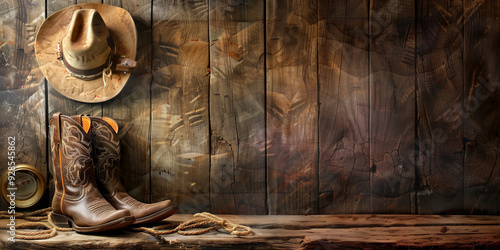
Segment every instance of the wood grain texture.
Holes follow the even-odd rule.
[[[264,1],[238,1],[234,3],[220,0],[210,1],[210,65],[211,69],[210,80],[210,114],[211,136],[211,163],[210,180],[211,212],[215,213],[236,214],[267,214],[266,207],[265,158],[265,117],[264,36]]]
[[[77,4],[88,3],[103,3],[103,0],[76,0]]]
[[[318,115],[317,58],[317,1],[266,1],[266,22],[267,98],[267,166],[269,214],[314,214],[318,212]]]
[[[151,72],[152,68],[151,59],[152,48],[151,1],[146,0],[142,1],[106,1],[103,3],[121,7],[128,11],[133,17],[136,27],[138,39],[136,60],[137,64],[125,86],[118,96],[104,103],[103,104],[103,116],[111,117],[117,121],[120,129],[119,133],[121,149],[121,175],[122,181],[129,194],[140,201],[146,202],[150,202],[150,114],[151,110],[150,99],[150,95],[152,76]]]
[[[464,226],[469,225],[473,226],[486,225],[493,225],[500,226],[500,217],[492,215],[415,215],[393,214],[340,214],[336,215],[260,215],[221,215],[221,217],[234,223],[248,226],[252,228],[267,229],[278,229],[298,230],[316,228],[350,228],[399,227],[417,227],[448,226],[457,225]],[[167,220],[176,225],[191,219],[193,215],[187,214],[176,214]]]
[[[119,121],[122,150],[122,169],[124,184],[132,196],[145,202],[171,199],[185,213],[204,211],[237,214],[324,214],[341,213],[500,214],[499,126],[500,80],[498,58],[500,4],[495,1],[475,0],[313,0],[262,1],[192,0],[184,1],[116,0],[0,1],[0,100],[2,107],[0,126],[0,156],[7,154],[7,136],[16,136],[17,163],[29,163],[47,174],[46,135],[46,118],[54,113],[106,115]],[[44,80],[33,54],[34,35],[44,18],[45,6],[49,15],[65,7],[84,2],[101,2],[125,8],[134,18],[139,36],[137,57],[138,65],[124,89],[116,98],[102,104],[86,104],[69,100],[58,93]],[[302,247],[315,247],[323,238],[313,237]],[[243,246],[245,242],[236,240],[235,245]],[[7,204],[0,199],[0,210]],[[49,192],[46,205],[54,193]],[[281,246],[292,246],[288,240]],[[196,243],[187,240],[184,246]],[[0,165],[0,172],[8,166]]]
[[[319,1],[319,25],[318,44],[320,109],[319,110],[319,205],[321,214],[342,213],[371,213],[370,197],[369,146],[368,134],[369,104],[368,35],[363,31],[369,19],[369,9],[368,0],[356,1]]]
[[[500,154],[499,138],[500,118],[499,110],[500,102],[499,95],[500,80],[498,60],[500,56],[500,51],[497,46],[500,41],[500,28],[497,24],[500,13],[500,3],[496,1],[485,1],[473,0],[464,2],[464,16],[465,20],[464,39],[464,83],[465,87],[463,107],[465,111],[464,118],[465,159],[464,166],[464,212],[468,214],[500,214],[500,169],[498,165]]]
[[[156,201],[168,198],[180,207],[180,212],[210,211],[210,155],[208,110],[209,73],[208,69],[209,63],[208,5],[207,1],[192,1],[188,2],[166,1],[153,1],[153,80],[151,100],[152,104],[151,111],[152,120],[151,129],[151,156],[152,168],[151,172],[152,200]]]
[[[464,99],[463,68],[463,14],[462,1],[417,1],[417,62],[418,122],[419,152],[417,176],[419,189],[417,190],[418,202],[418,213],[423,214],[450,213],[462,213],[464,208],[463,183],[464,166],[463,133],[464,126],[462,105]]]
[[[134,249],[138,248],[153,249],[161,248],[166,249],[266,249],[455,249],[459,250],[480,249],[498,249],[500,245],[498,238],[498,233],[500,226],[453,226],[413,227],[387,227],[355,228],[317,228],[301,230],[273,229],[262,229],[258,228],[253,230],[254,234],[250,236],[240,237],[221,232],[211,233],[195,236],[173,234],[169,235],[162,235],[162,242],[158,242],[154,237],[140,233],[126,231],[115,235],[79,235],[73,232],[62,232],[57,236],[48,240],[35,241],[19,240],[14,243],[7,241],[7,234],[0,235],[0,246],[9,249],[33,249],[33,247],[52,249],[96,249],[110,248],[115,249]]]
[[[45,1],[33,1],[29,2],[21,1],[5,1],[0,3],[0,100],[2,111],[0,122],[0,153],[1,157],[0,173],[7,171],[8,167],[9,146],[13,146],[15,155],[14,164],[26,164],[36,167],[47,181],[46,131],[45,82],[36,60],[34,49],[34,42],[36,33],[44,19]],[[46,195],[36,207],[44,207],[48,205]],[[0,198],[0,210],[8,208],[7,202]],[[9,144],[9,137],[14,137],[15,145]]]
[[[370,2],[370,144],[371,173],[370,181],[371,191],[372,213],[411,213],[414,207],[415,166],[414,161],[416,155],[415,148],[415,17],[415,6],[412,0],[399,1],[395,0],[385,1],[374,0]]]
[[[500,220],[498,216],[447,216],[383,215],[350,215],[328,216],[323,215],[295,216],[286,215],[276,216],[247,216],[221,215],[222,219],[251,227],[253,234],[247,236],[237,237],[222,230],[194,236],[174,234],[161,235],[161,241],[145,233],[127,230],[110,233],[91,235],[80,234],[73,232],[58,232],[56,237],[38,241],[18,240],[14,243],[7,241],[8,234],[0,234],[0,246],[9,249],[31,249],[35,248],[52,249],[92,249],[111,248],[134,249],[138,248],[155,249],[160,248],[164,249],[177,248],[238,249],[242,248],[259,249],[497,249],[500,245],[499,233],[500,227]],[[192,214],[175,214],[163,223],[175,226],[194,218]],[[8,220],[0,220],[0,224],[7,224]]]

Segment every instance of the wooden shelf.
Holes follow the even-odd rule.
[[[160,248],[164,249],[173,248],[258,248],[313,249],[362,248],[432,248],[436,247],[448,249],[496,249],[500,248],[500,216],[465,216],[455,215],[447,216],[429,215],[333,215],[292,216],[250,216],[222,215],[221,217],[235,223],[251,226],[254,234],[249,236],[239,237],[231,235],[223,231],[213,232],[196,236],[185,236],[177,234],[164,235],[161,241],[150,235],[145,233],[126,230],[96,235],[89,235],[72,232],[60,232],[54,237],[49,239],[32,241],[16,239],[16,242],[8,242],[6,231],[0,234],[0,247],[10,249],[61,249],[112,248],[130,248],[143,249]],[[192,215],[175,215],[165,221],[176,224],[192,219]],[[1,225],[7,224],[7,220],[0,220]],[[18,224],[23,222],[19,219]]]

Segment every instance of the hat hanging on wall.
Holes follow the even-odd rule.
[[[137,35],[134,22],[130,14],[122,8],[103,4],[90,3],[74,5],[55,12],[43,22],[37,34],[35,46],[36,56],[42,72],[52,87],[64,96],[77,101],[89,103],[104,102],[116,96],[123,88],[130,76],[129,72],[135,65],[134,59],[136,55]]]

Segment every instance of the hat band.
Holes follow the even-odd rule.
[[[78,69],[71,66],[67,61],[64,56],[62,47],[62,43],[58,43],[58,50],[59,54],[58,58],[62,63],[65,68],[74,76],[83,80],[91,80],[95,79],[99,77],[103,74],[103,70],[111,67],[114,51],[115,45],[113,39],[110,35],[107,39],[108,45],[112,48],[105,62],[101,65],[95,68],[84,70]]]

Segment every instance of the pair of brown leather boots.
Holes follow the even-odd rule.
[[[52,165],[51,172],[54,180],[55,190],[52,205],[52,219],[55,225],[61,227],[72,227],[78,232],[99,232],[124,228],[134,224],[149,223],[163,219],[177,212],[177,208],[173,206],[170,200],[149,204],[139,202],[127,194],[120,180],[120,148],[118,134],[118,125],[113,119],[105,117],[96,117],[79,115],[70,117],[57,113],[52,116],[50,123],[51,153]]]

